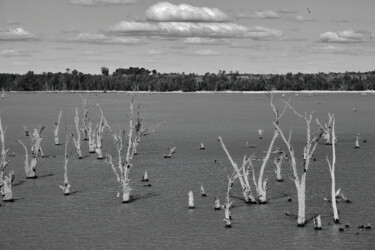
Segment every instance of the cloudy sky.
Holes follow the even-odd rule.
[[[181,0],[172,0],[165,2],[154,0],[0,0],[0,72],[24,73],[32,69],[35,73],[48,72],[63,72],[68,68],[88,73],[100,74],[100,67],[107,66],[111,72],[120,67],[143,67],[164,72],[200,73],[237,70],[243,73],[260,73],[366,71],[375,70],[375,0]]]

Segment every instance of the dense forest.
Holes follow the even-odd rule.
[[[110,75],[108,67],[101,67],[101,74],[96,75],[83,73],[75,70],[66,69],[66,72],[34,74],[32,70],[24,74],[20,74],[0,73],[0,88],[9,91],[38,91],[83,90],[98,90],[102,91],[115,90],[132,91],[136,85],[140,91],[157,91],[161,92],[176,91],[190,92],[199,91],[261,91],[266,89],[281,90],[375,90],[375,71],[365,72],[323,73],[308,74],[304,73],[270,74],[245,74],[233,71],[228,72],[221,70],[217,73],[207,73],[203,75],[179,73],[160,73],[155,70],[150,71],[144,68],[133,67],[127,68],[118,68]]]

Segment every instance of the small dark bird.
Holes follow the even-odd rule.
[[[307,10],[310,14],[311,13],[309,8],[307,8]]]

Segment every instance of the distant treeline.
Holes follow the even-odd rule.
[[[303,73],[291,74],[293,73],[281,74],[245,74],[237,72],[232,72],[220,71],[217,73],[207,73],[203,75],[178,73],[160,73],[155,70],[151,71],[143,68],[134,67],[116,69],[111,76],[107,67],[101,67],[101,75],[85,74],[76,70],[67,69],[66,72],[34,74],[34,72],[30,71],[23,75],[19,74],[0,73],[0,87],[8,91],[48,91],[71,90],[116,90],[131,91],[137,86],[139,91],[157,91],[161,92],[176,91],[192,92],[197,91],[262,91],[266,89],[281,90],[375,90],[375,71],[365,72],[323,73],[307,74]]]

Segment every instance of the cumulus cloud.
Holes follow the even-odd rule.
[[[0,26],[0,41],[26,41],[35,40],[37,39],[36,36],[35,36],[22,28],[18,27],[19,28],[1,28]]]
[[[186,4],[175,5],[168,2],[161,2],[151,6],[146,12],[146,16],[149,21],[164,22],[225,22],[229,20],[228,16],[217,8],[197,7]]]
[[[30,52],[26,50],[12,49],[5,49],[1,51],[1,55],[7,57],[27,57],[31,56]]]
[[[276,11],[272,10],[263,10],[261,11],[257,11],[252,14],[240,13],[239,13],[235,16],[239,19],[255,18],[266,19],[276,19],[280,18],[280,16]]]
[[[76,37],[71,38],[66,41],[71,42],[81,43],[102,44],[114,44],[133,45],[139,45],[146,44],[148,43],[147,39],[135,37],[125,37],[107,36],[103,34],[102,34],[81,33],[76,36]]]
[[[186,44],[201,45],[227,45],[232,44],[226,39],[206,38],[202,37],[189,37],[184,40],[185,45]]]
[[[216,56],[220,55],[220,52],[211,50],[209,49],[205,50],[200,50],[194,51],[194,55],[201,56]]]
[[[337,32],[326,32],[321,34],[320,36],[320,40],[321,42],[332,43],[354,43],[365,42],[371,40],[372,40],[373,36],[370,32],[366,31],[355,31],[348,29],[350,30],[346,30]]]
[[[299,15],[294,18],[294,20],[298,22],[315,22],[316,20],[312,18],[307,18],[303,16]]]
[[[69,4],[76,5],[91,7],[102,7],[114,5],[120,5],[133,4],[137,2],[137,0],[70,0]]]
[[[149,49],[148,54],[153,55],[162,55],[163,53],[163,51],[159,50],[151,49],[153,50],[150,50]]]
[[[250,28],[232,23],[203,23],[181,22],[167,22],[151,23],[130,21],[132,22],[123,21],[108,28],[107,32],[117,35],[137,35],[150,36],[173,37],[199,37],[222,38],[250,38],[258,40],[263,39],[274,39],[282,36],[282,31],[259,26]]]

